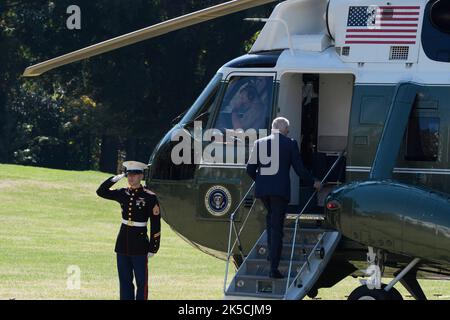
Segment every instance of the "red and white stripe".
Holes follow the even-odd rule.
[[[421,8],[420,6],[379,6],[376,10],[376,19],[375,25],[359,27],[347,27],[346,32],[346,44],[381,44],[404,45],[412,45],[416,44],[418,31]]]

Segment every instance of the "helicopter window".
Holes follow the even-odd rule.
[[[223,132],[227,129],[235,130],[240,129],[246,130],[251,128],[256,130],[261,129],[267,129],[269,121],[273,95],[273,76],[237,76],[231,78],[229,82],[216,120],[215,127]]]
[[[407,135],[407,149],[405,159],[411,161],[438,161],[439,141],[439,134],[440,120],[436,117],[419,117],[415,116],[410,118]]]
[[[183,118],[179,123],[184,124],[190,123],[194,121],[201,116],[198,120],[205,121],[206,116],[203,115],[208,112],[209,112],[215,100],[218,90],[220,86],[223,74],[217,73],[213,78]]]

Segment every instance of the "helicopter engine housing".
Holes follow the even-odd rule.
[[[327,208],[327,220],[335,228],[339,230],[347,237],[363,244],[401,254],[425,259],[431,261],[448,263],[450,254],[450,226],[447,218],[450,214],[450,197],[446,194],[438,192],[422,187],[399,183],[394,181],[378,181],[377,180],[350,183],[339,188],[330,194],[326,200]]]

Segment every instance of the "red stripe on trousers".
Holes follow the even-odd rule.
[[[147,255],[146,264],[146,268],[145,279],[144,296],[144,300],[148,300],[148,257]]]

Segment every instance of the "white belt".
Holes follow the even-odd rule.
[[[129,220],[122,219],[122,223],[128,226],[135,227],[145,227],[147,226],[147,222],[136,222]]]

